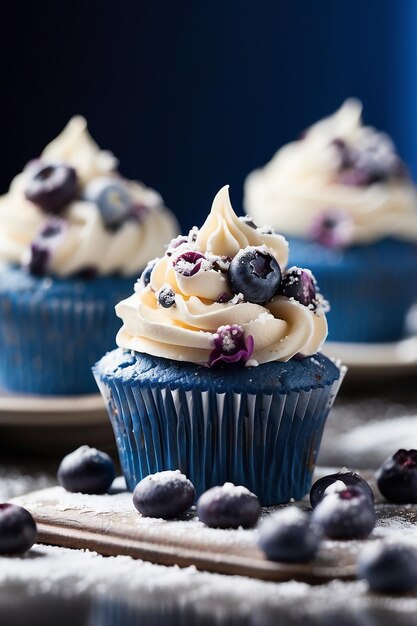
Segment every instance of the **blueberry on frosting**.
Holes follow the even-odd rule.
[[[97,177],[90,182],[86,187],[84,193],[85,200],[95,203],[98,207],[105,225],[111,228],[118,228],[126,219],[132,215],[132,199],[126,184],[124,181],[113,177]]]
[[[311,223],[309,235],[310,239],[328,248],[343,248],[351,244],[352,228],[353,226],[351,217],[346,211],[336,208],[331,208],[323,211],[314,217]]]
[[[172,307],[175,303],[175,294],[173,290],[169,287],[164,287],[159,291],[158,296],[158,301],[160,305],[164,308],[168,308]]]
[[[229,283],[233,293],[237,294],[242,293],[245,298],[248,302],[259,303],[266,302],[272,298],[279,288],[281,280],[281,269],[276,259],[272,254],[265,250],[252,247],[247,247],[235,256],[230,264],[228,273]]]
[[[237,325],[227,325],[218,328],[216,332],[213,336],[213,349],[210,354],[209,361],[209,365],[212,366],[221,363],[230,363],[245,362],[249,360],[253,353],[254,341],[252,336],[245,337],[245,333],[241,327]]]
[[[47,272],[49,263],[54,250],[59,243],[60,239],[67,229],[66,221],[58,218],[50,218],[44,225],[31,245],[27,254],[26,265],[27,269],[32,275],[40,277],[44,276]]]
[[[37,205],[43,212],[51,214],[60,214],[66,205],[74,199],[77,194],[78,188],[78,181],[75,169],[63,163],[51,164],[45,164],[41,160],[30,162],[26,169],[27,175],[25,190],[25,195],[27,199]]]
[[[354,186],[364,186],[379,182],[383,182],[392,178],[404,175],[404,166],[395,151],[395,147],[389,137],[384,133],[378,132],[373,129],[369,128],[358,137],[356,144],[351,145],[342,139],[337,138],[332,142],[339,154],[340,163],[338,179],[343,184]]]
[[[175,259],[173,263],[175,271],[182,275],[182,276],[189,277],[193,276],[199,272],[204,266],[204,261],[206,261],[204,255],[199,252],[189,250],[181,254]]]
[[[285,296],[291,299],[292,298],[305,306],[313,306],[317,303],[316,282],[313,275],[309,270],[293,267],[284,273],[280,287],[280,293]]]

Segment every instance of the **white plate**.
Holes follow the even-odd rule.
[[[417,337],[412,337],[398,342],[375,344],[326,342],[323,348],[323,353],[327,356],[339,359],[348,367],[348,374],[350,378],[357,375],[371,376],[375,377],[394,374],[399,375],[417,373]]]
[[[105,406],[102,396],[98,394],[65,397],[17,395],[6,394],[0,390],[0,425],[17,426],[52,426],[57,427],[101,425],[108,420]]]

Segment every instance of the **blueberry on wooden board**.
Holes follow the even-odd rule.
[[[301,562],[307,562],[313,559],[319,547],[321,539],[321,534],[317,527],[311,524],[311,517],[293,505],[276,513],[267,518],[260,527],[258,543],[268,560],[292,563]]]
[[[247,528],[253,527],[257,522],[261,513],[261,508],[259,500],[256,495],[251,492],[244,486],[236,486],[231,483],[226,483],[222,486],[217,486],[210,489],[203,494],[199,499],[197,503],[197,514],[200,520],[209,527],[218,528],[236,528],[240,527]]]
[[[195,497],[195,490],[193,485],[189,479],[179,470],[166,470],[154,474],[150,474],[140,481],[134,490],[133,495],[133,502],[135,507],[143,516],[167,519],[171,519],[179,516],[185,513],[193,504]]]

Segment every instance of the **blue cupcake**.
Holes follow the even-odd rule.
[[[283,147],[265,167],[250,174],[245,185],[245,208],[253,218],[270,224],[288,237],[291,251],[290,263],[303,267],[307,262],[331,304],[329,316],[329,339],[341,342],[381,343],[400,340],[405,336],[407,315],[417,300],[417,197],[416,190],[390,139],[384,134],[361,124],[361,104],[349,99],[336,114],[314,125],[297,141]]]
[[[143,274],[132,296],[117,305],[116,311],[124,323],[116,338],[119,348],[105,355],[92,370],[107,404],[126,481],[131,490],[148,473],[179,468],[194,482],[198,496],[210,487],[229,481],[244,485],[259,496],[263,504],[275,504],[301,497],[308,491],[325,422],[341,381],[341,369],[318,352],[327,334],[324,302],[309,271],[293,268],[285,271],[289,249],[284,238],[234,215],[226,187],[215,198],[211,212],[203,227],[173,241],[151,271]]]
[[[93,393],[96,388],[90,369],[99,356],[113,345],[117,325],[114,316],[114,305],[131,292],[134,277],[156,253],[163,251],[165,241],[177,233],[177,224],[157,193],[139,183],[123,179],[116,169],[117,161],[111,153],[100,150],[89,135],[84,118],[76,117],[71,120],[60,136],[48,145],[39,159],[30,162],[12,182],[9,192],[0,199],[0,388],[12,392],[54,395]]]

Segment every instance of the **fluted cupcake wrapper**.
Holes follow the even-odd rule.
[[[39,298],[31,293],[0,293],[0,387],[15,392],[23,392],[35,394],[58,395],[93,393],[97,390],[91,371],[91,367],[104,351],[112,346],[119,324],[114,312],[112,300],[80,300],[76,297],[60,299]]]
[[[343,376],[333,383],[307,391],[291,391],[287,393],[257,394],[192,390],[145,384],[141,381],[102,377],[96,366],[94,371],[97,382],[107,404],[109,416],[113,426],[122,467],[129,489],[133,490],[137,483],[148,474],[169,469],[181,469],[193,482],[198,496],[211,487],[228,481],[245,486],[258,495],[263,505],[278,504],[301,498],[308,492],[325,422]]]

